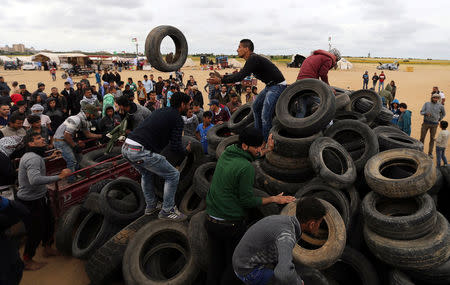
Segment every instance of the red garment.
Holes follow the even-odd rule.
[[[380,82],[384,82],[385,78],[385,74],[384,73],[379,75],[379,80]]]
[[[328,78],[328,72],[336,63],[336,57],[332,54],[324,50],[315,50],[312,55],[305,59],[301,66],[297,79],[298,80],[308,78],[322,79],[321,80],[329,85]]]
[[[218,115],[213,112],[213,117],[211,123],[214,125],[216,125],[219,121],[226,122],[230,119],[229,113],[223,108],[221,108]]]
[[[11,101],[15,104],[17,104],[17,102],[22,101],[23,101],[23,96],[20,94],[13,94],[9,97],[11,97]]]

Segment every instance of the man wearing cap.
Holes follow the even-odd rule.
[[[96,119],[98,114],[97,108],[92,105],[86,105],[82,111],[76,115],[68,117],[57,129],[54,136],[54,142],[55,148],[61,150],[63,159],[66,161],[67,167],[73,172],[77,170],[77,161],[76,154],[80,153],[83,147],[85,146],[83,142],[75,142],[74,139],[76,132],[81,131],[84,133],[87,138],[103,139],[105,135],[91,133],[89,129],[91,125],[90,121]],[[69,177],[69,181],[73,182],[74,177]]]
[[[44,92],[45,88],[45,84],[41,82],[39,83],[38,84],[38,88],[34,93],[33,91],[32,97],[34,98],[39,95],[41,97],[42,101],[42,102],[46,102],[47,96],[48,95]]]
[[[241,40],[237,50],[238,56],[247,60],[244,66],[239,72],[229,75],[221,76],[217,72],[215,76],[208,79],[208,83],[215,84],[221,84],[234,83],[242,80],[253,73],[255,77],[265,83],[266,87],[259,93],[253,105],[253,109],[255,120],[255,127],[261,130],[265,141],[267,141],[272,124],[273,113],[275,109],[276,103],[280,95],[285,89],[287,85],[284,77],[278,68],[268,59],[253,52],[254,48],[253,42],[248,39]]]
[[[253,127],[246,127],[239,136],[239,142],[226,148],[218,160],[210,187],[206,199],[206,217],[205,226],[208,233],[212,248],[207,275],[207,284],[240,284],[233,271],[232,264],[232,257],[234,249],[245,232],[246,228],[244,220],[246,216],[246,210],[270,203],[285,204],[296,200],[291,196],[282,196],[283,192],[277,196],[265,197],[255,197],[253,191],[255,171],[251,163],[256,157],[263,155],[268,151],[273,150],[273,139],[269,136],[266,149],[262,150],[263,142],[263,136],[259,130]]]
[[[421,127],[421,133],[420,140],[423,144],[428,130],[430,131],[430,138],[428,154],[432,159],[432,155],[434,144],[435,137],[437,129],[439,123],[444,117],[446,113],[443,105],[438,101],[442,98],[439,93],[433,93],[430,102],[426,102],[421,109],[420,114],[424,116],[423,123]]]
[[[221,108],[218,100],[214,99],[208,104],[210,107],[211,112],[212,110],[213,116],[211,123],[214,125],[219,124],[221,124],[228,121],[230,119],[230,115],[225,108]]]

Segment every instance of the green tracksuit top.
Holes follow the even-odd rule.
[[[206,202],[206,212],[211,216],[231,221],[238,220],[242,220],[246,215],[245,209],[256,207],[262,204],[262,198],[253,196],[253,188],[255,172],[254,168],[251,163],[254,158],[249,152],[243,150],[235,144],[227,147],[218,160],[210,188],[207,195]]]

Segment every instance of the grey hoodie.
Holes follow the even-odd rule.
[[[299,277],[292,262],[292,252],[296,242],[300,239],[301,233],[300,224],[296,217],[277,215],[273,215],[262,219],[249,228],[239,243],[234,252],[232,260],[234,271],[241,276],[245,276],[254,270],[260,267],[269,267],[275,264],[274,273],[274,277],[278,284],[301,285],[302,281]]]
[[[421,115],[424,115],[424,123],[434,124],[438,124],[445,116],[446,115],[444,107],[441,103],[437,102],[437,103],[430,102],[426,102],[423,106],[420,112]],[[430,116],[425,116],[426,112],[430,114]]]

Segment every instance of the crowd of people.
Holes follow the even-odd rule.
[[[246,61],[243,68],[230,74],[211,73],[204,90],[209,93],[207,105],[193,75],[183,84],[183,73],[178,71],[167,79],[146,75],[135,83],[132,77],[123,82],[119,71],[107,70],[95,73],[96,84],[92,84],[86,76],[76,84],[69,75],[61,92],[54,86],[47,95],[45,84],[39,83],[36,91],[30,94],[25,84],[12,83],[12,90],[0,76],[0,130],[1,190],[18,180],[17,201],[12,201],[0,195],[0,248],[9,258],[0,258],[12,270],[0,271],[5,276],[20,279],[21,268],[36,270],[46,265],[33,259],[38,246],[42,243],[45,257],[59,254],[51,247],[53,240],[53,221],[45,184],[64,179],[71,183],[78,178],[73,174],[78,168],[79,154],[84,146],[81,138],[94,138],[105,142],[114,137],[123,141],[122,154],[141,175],[141,184],[146,204],[145,215],[158,214],[158,218],[178,222],[186,220],[186,215],[180,212],[174,204],[180,173],[160,152],[168,145],[173,153],[184,157],[191,149],[190,143],[183,145],[182,135],[194,137],[201,142],[204,152],[208,152],[207,132],[215,125],[227,122],[243,102],[251,103],[255,121],[254,127],[248,127],[241,131],[237,143],[226,148],[219,158],[206,199],[206,218],[205,225],[212,247],[211,258],[208,263],[207,284],[267,284],[273,279],[282,284],[303,284],[292,261],[292,250],[303,232],[317,233],[327,210],[316,198],[306,198],[297,202],[296,216],[268,216],[248,228],[246,217],[248,209],[272,203],[285,204],[296,201],[295,197],[280,195],[265,197],[256,197],[253,191],[255,171],[251,162],[273,150],[274,144],[270,132],[276,102],[287,86],[284,76],[270,60],[253,52],[254,46],[252,40],[242,39],[236,53]],[[436,88],[421,110],[424,119],[421,138],[422,142],[430,129],[430,157],[434,146],[434,138],[438,124],[442,130],[437,139],[436,154],[446,165],[445,150],[448,138],[447,122],[443,121],[445,96]],[[297,79],[317,78],[329,85],[328,72],[340,59],[340,52],[333,48],[329,51],[317,50],[303,62]],[[384,86],[385,74],[376,77],[380,81],[379,94],[385,99],[383,104],[395,113],[394,119],[402,132],[411,133],[411,114],[406,105],[395,99],[395,83]],[[6,239],[1,232],[19,218],[24,221],[28,236],[22,260],[13,245],[2,242]],[[47,177],[44,160],[45,152],[52,148],[58,149],[68,166],[57,175]],[[300,116],[304,116],[308,108],[320,103],[313,97],[302,96],[298,103]],[[165,179],[162,205],[156,198],[153,180],[156,175]],[[260,92],[254,87],[236,84],[252,74],[266,86]],[[11,160],[21,156],[17,175]],[[115,131],[117,126],[126,126],[118,135]],[[368,72],[363,81],[367,89]]]

